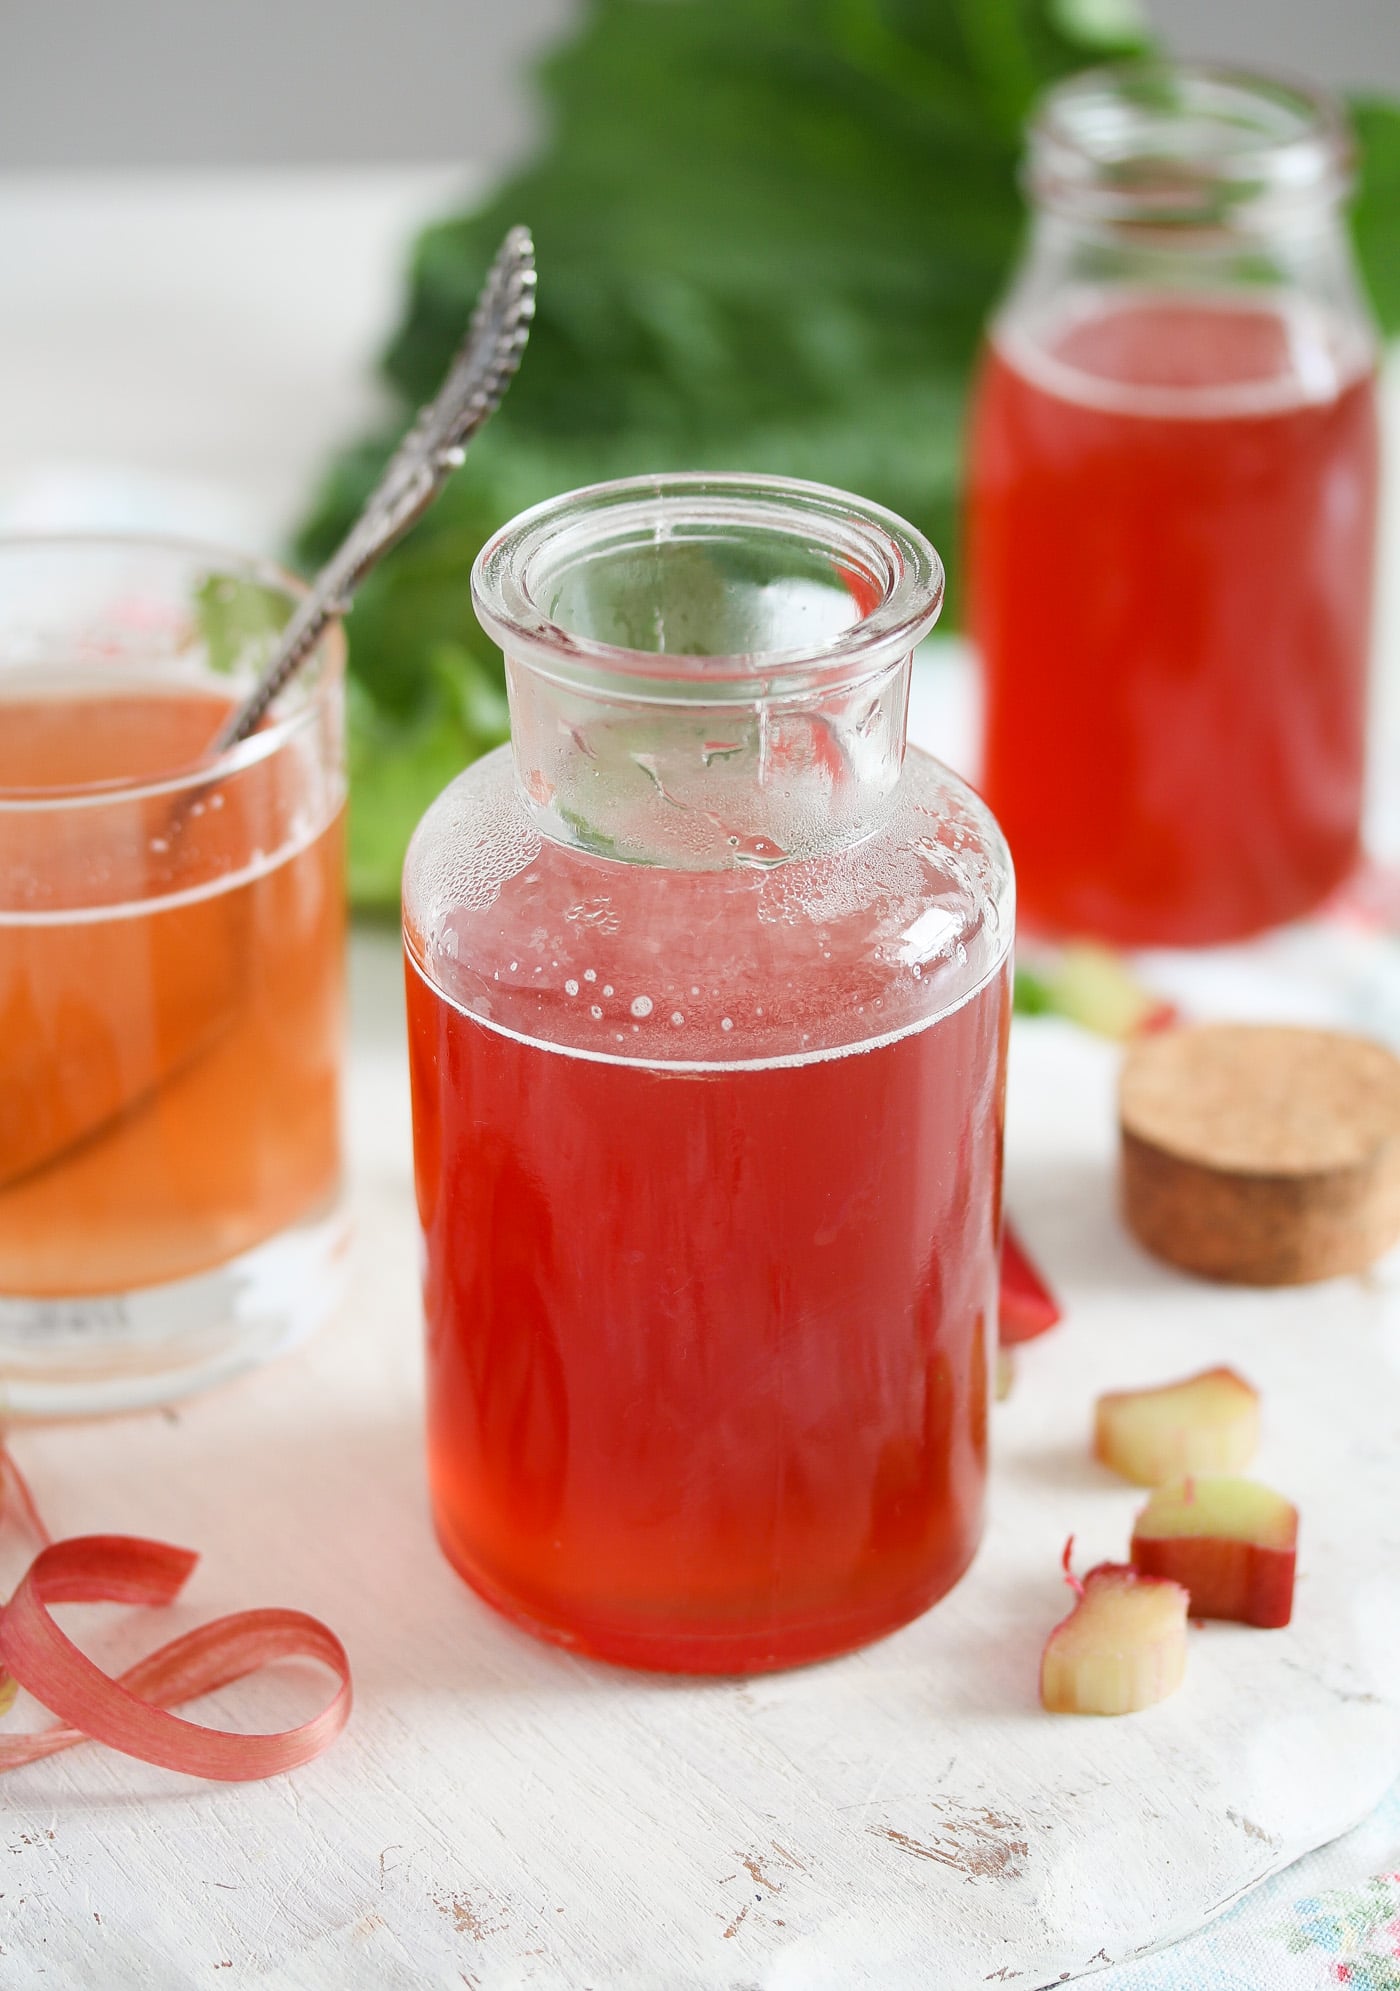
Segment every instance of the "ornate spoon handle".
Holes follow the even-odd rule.
[[[424,512],[462,461],[469,443],[499,405],[524,352],[534,311],[536,276],[532,238],[527,228],[515,227],[506,236],[475,307],[465,338],[434,400],[423,408],[401,441],[365,507],[294,612],[249,697],[225,722],[208,751],[213,758],[252,734],[275,699],[314,648],[330,621],[344,614],[362,577]]]

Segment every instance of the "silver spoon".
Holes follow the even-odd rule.
[[[369,569],[422,515],[463,460],[467,446],[500,404],[524,351],[535,306],[536,275],[532,237],[526,227],[515,227],[507,234],[478,299],[465,338],[434,400],[423,408],[403,438],[357,520],[300,601],[249,696],[228,718],[206,752],[213,759],[254,732],[271,704],[313,650],[330,622],[346,613],[355,590]]]

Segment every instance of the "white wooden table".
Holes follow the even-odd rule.
[[[536,1644],[482,1606],[449,1571],[429,1535],[422,1480],[416,1247],[396,952],[384,935],[356,942],[357,1041],[352,1069],[353,1299],[341,1318],[284,1363],[168,1413],[22,1433],[17,1447],[55,1530],[149,1533],[203,1549],[205,1559],[160,1636],[231,1608],[281,1602],[319,1613],[346,1639],[358,1693],[352,1726],[327,1757],[290,1777],[247,1787],[204,1786],[87,1748],[9,1777],[0,1836],[0,1982],[162,1991],[211,1982],[243,1987],[536,1987],[538,1991],[926,1991],[969,1991],[989,1978],[1035,1987],[1192,1930],[1240,1892],[1366,1814],[1400,1771],[1400,1382],[1400,1265],[1382,1281],[1270,1296],[1205,1290],[1147,1263],[1112,1219],[1111,1049],[1053,1021],[1023,1031],[1016,1046],[1008,1189],[1019,1216],[1064,1287],[1071,1323],[1022,1354],[1015,1393],[996,1413],[993,1521],[979,1562],[949,1600],[904,1632],[842,1662],[752,1681],[666,1681],[615,1671]],[[1276,1635],[1217,1625],[1196,1639],[1183,1693],[1132,1722],[1055,1721],[1035,1705],[1039,1645],[1066,1605],[1057,1555],[1071,1529],[1086,1561],[1122,1553],[1138,1498],[1088,1457],[1092,1391],[1232,1360],[1262,1387],[1269,1413],[1261,1470],[1300,1499],[1306,1551],[1296,1625]],[[309,1713],[322,1683],[289,1672],[218,1696],[208,1718],[262,1728]],[[150,1613],[74,1612],[78,1632],[124,1660],[155,1639]],[[19,1544],[5,1545],[0,1577],[18,1573]]]
[[[170,1414],[25,1434],[18,1448],[56,1529],[155,1532],[206,1552],[169,1629],[248,1604],[285,1602],[325,1615],[350,1646],[358,1699],[351,1730],[318,1765],[261,1787],[202,1787],[86,1748],[7,1780],[0,1826],[0,1981],[8,1986],[475,1987],[954,1991],[990,1980],[1031,1986],[1106,1965],[1189,1928],[1270,1871],[1359,1818],[1400,1769],[1400,1521],[1400,1320],[1391,1276],[1309,1297],[1205,1294],[1133,1253],[1110,1215],[1109,1053],[1054,1024],[1020,1033],[1009,1164],[1011,1199],[1071,1301],[1073,1325],[1026,1352],[1016,1393],[1000,1413],[995,1515],[985,1554],[949,1604],[864,1655],[774,1680],[683,1684],[628,1677],[535,1645],[488,1613],[447,1570],[430,1539],[422,1484],[416,1258],[396,948],[386,934],[355,940],[350,1145],[357,1234],[353,1301],[343,1319],[282,1365]],[[291,513],[320,455],[367,407],[361,368],[393,309],[392,275],[410,219],[438,200],[451,175],[122,187],[0,185],[0,248],[9,287],[0,329],[0,516],[112,523],[113,513],[268,543]],[[1308,1561],[1298,1625],[1267,1639],[1220,1627],[1197,1643],[1184,1694],[1135,1723],[1049,1723],[1034,1707],[1035,1654],[1063,1604],[1054,1558],[1072,1526],[1092,1557],[1119,1551],[1135,1501],[1089,1462],[1081,1438],[1092,1388],[1225,1358],[1255,1374],[1272,1408],[1266,1469],[1303,1497]],[[318,1686],[290,1676],[230,1692],[210,1717],[267,1726],[308,1711]],[[933,669],[917,688],[915,730],[947,747],[959,731],[960,675]],[[73,1619],[118,1657],[143,1647],[151,1626]]]

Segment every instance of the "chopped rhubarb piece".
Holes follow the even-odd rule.
[[[1065,947],[1057,969],[1047,984],[1052,1010],[1098,1035],[1120,1040],[1163,1029],[1178,1019],[1175,1008],[1143,987],[1120,954],[1098,944],[1084,943]]]
[[[1087,1572],[1074,1610],[1049,1635],[1042,1656],[1040,1686],[1042,1705],[1051,1712],[1115,1715],[1136,1712],[1165,1699],[1181,1685],[1185,1670],[1188,1592],[1176,1582],[1142,1575],[1127,1565],[1104,1563]]]
[[[1007,1218],[1003,1226],[1001,1258],[999,1313],[999,1338],[1003,1348],[1037,1337],[1063,1318],[1059,1305],[1010,1222]]]
[[[1218,1367],[1171,1384],[1142,1390],[1110,1392],[1100,1396],[1096,1403],[1094,1449],[1098,1459],[1134,1484],[1153,1487],[1194,1474],[1235,1473],[1250,1463],[1258,1444],[1259,1399],[1253,1388],[1229,1367]]]
[[[1131,1553],[1134,1567],[1145,1575],[1170,1578],[1188,1589],[1192,1616],[1232,1620],[1270,1629],[1288,1625],[1292,1614],[1298,1520],[1297,1508],[1270,1488],[1244,1477],[1196,1477],[1157,1489],[1135,1522]]]

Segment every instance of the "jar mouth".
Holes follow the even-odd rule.
[[[1150,61],[1086,70],[1047,93],[1031,125],[1026,175],[1029,191],[1040,205],[1083,218],[1197,227],[1228,224],[1302,205],[1340,202],[1351,182],[1354,149],[1343,110],[1333,97],[1302,82],[1215,65]]]
[[[729,702],[858,681],[906,657],[934,624],[942,602],[944,575],[939,557],[924,536],[894,513],[832,487],[786,478],[699,472],[635,477],[592,486],[543,502],[511,521],[484,547],[472,570],[473,598],[479,621],[508,657],[562,683],[609,686],[629,697],[664,702]]]

